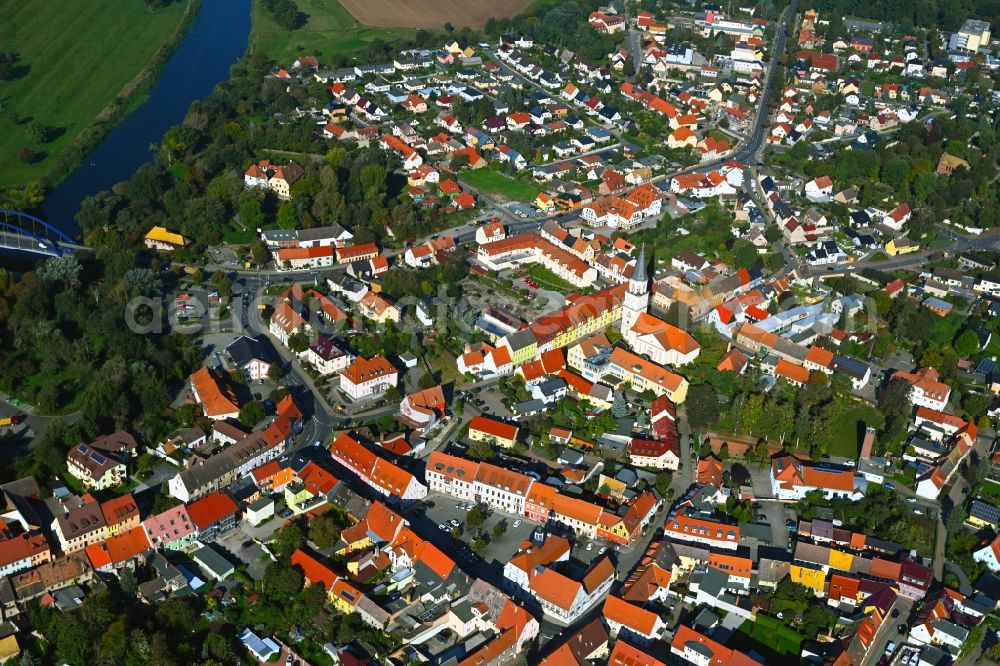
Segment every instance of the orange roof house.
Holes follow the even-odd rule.
[[[608,624],[613,627],[619,625],[645,638],[656,637],[659,633],[658,629],[663,626],[663,622],[657,614],[622,599],[615,595],[610,595],[606,598],[603,610],[603,615]]]
[[[86,555],[95,569],[99,569],[116,566],[124,563],[142,554],[151,549],[150,543],[144,529],[140,526],[131,529],[123,533],[112,536],[102,542],[94,544],[86,548]]]
[[[788,361],[784,359],[780,359],[776,365],[774,373],[776,377],[787,379],[790,383],[801,386],[808,382],[810,373],[806,368],[797,364]]]
[[[292,555],[290,560],[293,567],[300,569],[304,576],[307,585],[317,584],[321,584],[327,592],[332,591],[338,576],[327,566],[308,553],[300,549],[296,549]]]
[[[717,365],[716,370],[722,372],[734,372],[738,374],[742,373],[748,363],[748,359],[746,355],[738,349],[734,347],[730,351],[726,353]]]
[[[202,531],[228,516],[238,513],[238,507],[231,497],[223,492],[214,492],[188,505],[188,514],[193,524]]]
[[[723,479],[722,477],[723,465],[721,461],[710,453],[708,456],[699,460],[697,472],[697,483],[702,484],[711,484],[717,487],[721,487]]]
[[[469,428],[469,434],[471,439],[480,439],[493,438],[501,442],[515,442],[518,432],[518,427],[504,422],[482,416],[476,416],[470,421]]]
[[[240,406],[238,400],[233,390],[226,381],[207,367],[202,367],[190,376],[192,394],[196,402],[201,405],[205,416],[214,420],[238,417]]]

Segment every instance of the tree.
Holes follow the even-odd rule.
[[[290,230],[296,229],[299,225],[299,221],[294,206],[288,201],[284,201],[278,208],[276,223],[279,228]]]
[[[476,460],[487,461],[492,460],[495,454],[491,446],[488,442],[482,440],[470,442],[467,452],[467,455],[471,458]]]
[[[58,282],[66,288],[77,288],[80,283],[80,275],[83,269],[78,259],[72,255],[65,255],[57,257],[49,257],[36,272],[40,278],[48,282]]]
[[[284,370],[280,362],[275,362],[271,363],[268,369],[267,375],[270,380],[276,382],[280,380],[284,375]]]
[[[325,549],[333,547],[340,537],[340,529],[332,516],[325,514],[318,517],[311,522],[309,526],[309,540],[321,549]]]
[[[967,516],[964,507],[961,505],[957,505],[952,508],[947,517],[945,523],[945,527],[949,534],[959,534],[964,528],[964,524]]]
[[[720,411],[718,397],[714,388],[707,384],[695,384],[690,387],[686,402],[686,411],[689,423],[692,429],[701,430],[706,428],[718,420]]]
[[[628,412],[628,407],[623,395],[622,392],[618,392],[612,405],[611,410],[611,414],[617,419],[624,418]]]
[[[242,406],[239,411],[239,420],[248,427],[252,428],[262,421],[265,416],[265,410],[262,402],[254,400],[248,402]]]
[[[484,519],[481,510],[477,507],[473,507],[467,512],[466,523],[470,529],[477,530],[482,526]]]
[[[218,292],[220,299],[229,299],[233,293],[233,287],[232,280],[226,272],[222,271],[216,271],[211,278],[211,284]]]
[[[197,621],[197,614],[190,604],[182,598],[172,598],[165,601],[158,606],[156,612],[156,620],[159,625],[171,629],[182,629],[186,631]]]
[[[260,197],[253,189],[246,190],[254,195],[252,196],[245,196],[239,207],[239,221],[246,229],[255,230],[263,226],[266,219]],[[255,242],[263,242],[259,240]]]
[[[288,565],[273,561],[265,570],[261,583],[264,594],[268,597],[282,603],[286,603],[301,591],[304,581],[301,573]]]
[[[28,72],[28,67],[19,64],[20,58],[20,54],[13,52],[4,52],[0,54],[0,80],[13,80],[23,76]]]
[[[301,529],[297,524],[293,522],[287,525],[275,534],[273,549],[276,555],[280,558],[286,560],[291,557],[292,553],[303,545],[305,539]]]
[[[289,350],[297,354],[305,351],[309,346],[309,339],[307,335],[298,332],[290,335],[287,341],[287,346]]]
[[[980,347],[979,339],[975,332],[970,329],[966,329],[955,341],[953,346],[956,353],[961,357],[966,358],[979,351]]]
[[[486,549],[487,545],[486,541],[481,537],[475,537],[472,542],[472,546],[475,551],[480,554]]]
[[[249,244],[249,253],[252,264],[256,266],[262,266],[267,262],[269,255],[266,245],[262,240],[258,239]]]
[[[39,159],[39,154],[27,147],[24,147],[19,153],[19,158],[23,164],[31,164]]]
[[[122,569],[119,575],[119,581],[123,593],[132,598],[137,598],[137,589],[138,583],[134,571],[127,567]]]
[[[909,383],[901,379],[894,379],[876,393],[880,409],[885,417],[885,431],[891,435],[895,435],[903,431],[911,409],[910,396],[912,388]]]
[[[506,531],[506,524],[504,520],[500,520],[492,529],[492,534],[495,539],[501,537]]]
[[[27,126],[26,131],[29,138],[33,143],[40,144],[44,144],[49,142],[52,140],[53,134],[52,128],[38,121],[34,121]]]

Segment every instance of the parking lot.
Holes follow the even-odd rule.
[[[466,524],[469,504],[450,496],[432,493],[418,508],[407,515],[415,530],[451,555],[467,569],[478,564],[480,560],[470,546],[475,534]],[[497,574],[502,568],[503,564],[510,560],[522,542],[530,538],[536,524],[515,515],[494,511],[478,529],[485,534],[489,543],[481,555],[482,560],[497,567]],[[456,523],[462,527],[463,533],[460,539],[462,546],[457,545],[450,532]],[[496,524],[506,521],[506,531],[495,539],[492,532]],[[442,524],[448,529],[441,529]]]
[[[265,569],[270,562],[270,559],[258,543],[251,541],[245,549],[242,544],[249,542],[251,537],[242,530],[243,522],[238,527],[215,541],[214,545],[231,561],[235,564],[242,562],[247,568],[247,574],[254,580],[261,580]],[[280,521],[271,521],[275,526],[280,525]]]

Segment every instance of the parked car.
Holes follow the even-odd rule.
[[[521,519],[517,519],[513,522],[512,526],[515,528],[519,527],[521,523]]]
[[[593,549],[593,543],[588,543],[586,546],[586,550],[588,551],[592,551]]]
[[[885,489],[891,491],[895,491],[895,486],[891,483],[887,482],[883,484]]]

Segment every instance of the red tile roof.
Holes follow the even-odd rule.
[[[207,528],[227,516],[238,512],[238,507],[230,496],[222,492],[215,492],[188,505],[188,513],[194,525],[201,529]]]
[[[308,584],[321,584],[328,592],[332,590],[338,577],[333,570],[308,553],[300,549],[296,549],[292,555],[290,560],[293,567],[298,567],[302,572]]]

